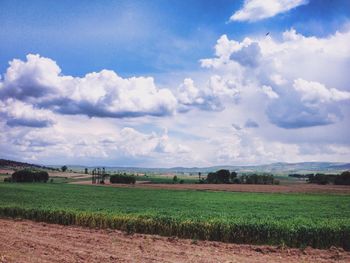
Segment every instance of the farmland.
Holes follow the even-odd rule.
[[[117,230],[84,228],[76,226],[66,226],[22,220],[0,219],[0,259],[4,262],[14,262],[18,263],[37,262],[53,263],[70,262],[163,262],[171,263],[186,262],[210,263],[215,262],[238,262],[242,263],[263,262],[275,263],[286,262],[296,263],[303,262],[322,262],[327,263],[332,262],[345,263],[350,261],[350,253],[334,247],[328,250],[312,249],[308,247],[303,249],[257,245],[228,244],[220,242],[183,239],[171,237],[163,237],[155,235],[135,234],[129,235]]]
[[[81,185],[61,184],[42,184],[0,184],[0,215],[11,217],[19,217],[52,223],[71,224],[92,227],[121,229],[130,233],[136,232],[197,239],[204,239],[228,242],[279,245],[283,244],[296,247],[311,246],[321,248],[326,248],[334,245],[348,249],[350,240],[350,195],[345,195],[258,193],[218,192],[183,190],[170,190],[135,188],[94,187]]]

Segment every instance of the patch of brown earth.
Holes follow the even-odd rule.
[[[83,177],[81,178],[91,177],[91,175],[89,175],[81,173],[65,172],[53,171],[49,171],[49,176],[52,177],[60,177],[75,178],[79,178]]]
[[[91,229],[73,226],[65,226],[53,224],[40,223],[24,220],[0,219],[0,262],[243,262],[350,262],[350,253],[338,248],[332,248],[328,250],[322,250],[307,248],[303,250],[286,248],[279,248],[271,246],[261,246],[230,244],[216,242],[188,240],[140,234],[128,235],[120,231]]]
[[[346,194],[350,194],[350,186],[334,185],[322,185],[302,183],[298,183],[286,185],[264,185],[230,184],[157,184],[138,182],[134,185],[118,184],[111,184],[107,183],[104,185],[96,185],[99,186],[126,187],[138,187],[158,189],[190,190],[200,190],[221,191],[244,192],[250,192],[273,193],[323,193]],[[79,184],[92,185],[91,181],[78,181],[73,184]]]

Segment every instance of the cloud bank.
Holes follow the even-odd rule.
[[[250,36],[240,40],[231,39],[225,34],[216,41],[214,56],[199,60],[202,68],[200,78],[190,75],[169,86],[160,88],[152,77],[136,77],[124,78],[110,70],[89,73],[81,77],[64,75],[54,60],[30,53],[25,60],[13,59],[0,82],[0,148],[7,149],[6,156],[11,159],[21,154],[26,161],[45,159],[48,164],[73,158],[78,163],[98,163],[102,160],[117,165],[160,166],[193,165],[200,166],[222,164],[252,164],[279,161],[346,160],[350,157],[350,141],[346,132],[350,117],[350,77],[347,71],[350,64],[350,31],[336,32],[326,37],[304,36],[291,28],[275,38]]]

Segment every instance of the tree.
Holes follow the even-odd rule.
[[[223,169],[220,170],[216,172],[217,174],[218,179],[219,183],[229,183],[230,178],[230,174],[229,170]]]
[[[65,165],[61,167],[62,172],[68,171],[66,170],[69,168]]]
[[[230,183],[230,174],[229,170],[221,169],[216,172],[212,172],[208,173],[207,178],[207,182],[210,183],[216,183],[214,184],[221,183]]]
[[[233,182],[234,182],[235,178],[237,178],[237,173],[233,171],[232,173],[231,171],[230,177],[230,181]]]
[[[178,180],[177,176],[175,175],[173,178],[173,183],[176,183]]]
[[[85,174],[88,174],[88,168],[85,168]]]
[[[335,180],[335,184],[342,185],[350,185],[350,171],[344,171],[346,172],[342,172],[340,175],[336,176]]]

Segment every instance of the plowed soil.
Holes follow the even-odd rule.
[[[279,248],[271,246],[261,246],[230,244],[216,242],[188,240],[140,234],[128,235],[120,231],[91,229],[73,226],[64,226],[52,224],[40,223],[24,220],[0,219],[0,262],[130,262],[258,262],[350,262],[350,253],[338,248],[333,248],[326,250],[307,248],[303,250],[286,248]]]
[[[264,185],[230,184],[156,184],[150,183],[138,182],[134,185],[116,184],[111,184],[107,183],[103,185],[93,184],[97,186],[124,187],[138,187],[158,189],[190,190],[198,190],[221,191],[244,192],[278,193],[323,193],[346,194],[350,194],[350,186],[334,185],[322,185],[302,183],[297,183],[285,185]],[[83,184],[92,185],[91,181],[78,181],[73,184]]]

